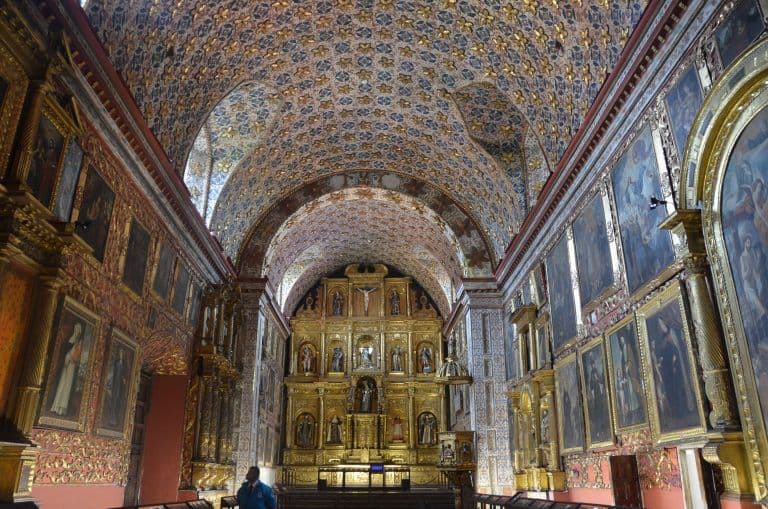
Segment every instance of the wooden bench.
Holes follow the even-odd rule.
[[[129,506],[116,507],[110,509],[214,509],[212,504],[206,500],[202,499],[197,500],[181,502],[171,502],[152,504]]]

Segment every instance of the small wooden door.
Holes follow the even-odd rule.
[[[621,456],[611,456],[610,460],[614,497],[614,504],[618,506],[641,509],[642,507],[642,496],[639,478],[636,456],[632,455],[625,455]]]
[[[144,431],[146,414],[148,410],[151,382],[151,375],[142,369],[141,373],[139,387],[137,395],[133,429],[131,439],[131,448],[129,460],[129,466],[124,496],[124,505],[138,505],[139,501],[140,482],[141,472],[141,461],[145,435]]]

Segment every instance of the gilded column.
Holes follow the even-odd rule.
[[[318,388],[319,407],[318,428],[318,436],[317,449],[324,449],[325,437],[325,421],[326,423],[325,414],[325,389],[321,387],[322,388]]]
[[[16,430],[24,435],[29,435],[34,423],[35,415],[37,411],[52,331],[52,324],[56,309],[59,288],[62,283],[58,274],[44,275],[41,279],[36,309],[36,317],[31,323],[27,338],[27,345],[23,367],[16,394],[16,398],[10,414],[10,423]]]
[[[415,403],[415,388],[409,386],[408,391],[408,422],[409,426],[408,429],[410,430],[408,440],[409,444],[409,448],[413,449],[416,445],[416,437],[418,433],[417,424],[415,421],[416,420]]]

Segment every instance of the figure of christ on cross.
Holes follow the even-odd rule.
[[[373,292],[379,288],[363,287],[354,288],[363,294],[364,302],[364,316],[368,316],[369,305],[370,299],[369,295]]]

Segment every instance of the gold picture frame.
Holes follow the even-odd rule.
[[[53,331],[51,361],[37,419],[38,425],[83,432],[88,413],[87,405],[93,384],[91,375],[94,365],[96,346],[98,342],[100,320],[98,316],[82,304],[70,297],[66,297],[62,300],[55,327]]]
[[[16,132],[19,126],[19,122],[29,81],[21,64],[11,53],[5,44],[0,44],[0,78],[4,83],[4,89],[0,95],[0,177],[4,176],[9,170],[10,159]]]
[[[607,367],[610,387],[612,416],[616,433],[624,433],[646,428],[648,424],[648,401],[639,337],[636,319],[634,313],[630,314],[606,330],[605,335],[606,353],[608,361]],[[631,339],[625,338],[631,334]],[[624,372],[619,374],[619,369]]]
[[[601,336],[589,342],[579,350],[579,364],[582,390],[586,445],[588,450],[611,447],[614,443],[613,423],[610,398],[608,395],[609,389],[606,358],[606,350]],[[597,429],[593,424],[598,422],[601,416],[607,421],[603,423],[606,429]],[[599,406],[603,404],[608,407],[601,410]]]
[[[672,444],[700,438],[706,433],[706,421],[703,406],[699,375],[692,348],[690,324],[680,281],[676,280],[636,311],[641,348],[641,357],[644,368],[644,378],[648,389],[651,430],[657,444]]]
[[[102,381],[102,388],[100,396],[96,424],[96,433],[103,436],[123,439],[129,435],[137,390],[137,379],[141,364],[139,354],[139,345],[126,334],[117,329],[112,329],[109,342],[104,358]]]
[[[579,371],[576,352],[573,352],[560,360],[555,366],[555,385],[558,429],[561,454],[582,452],[586,449],[583,404],[581,392]],[[566,441],[564,422],[568,415],[569,429],[574,429],[579,433],[569,438],[576,439]],[[573,422],[575,417],[579,422]],[[567,402],[569,408],[565,408]],[[580,443],[572,443],[576,440]],[[573,394],[574,386],[576,392]],[[568,401],[564,399],[568,396]],[[573,382],[570,384],[564,382]],[[580,423],[580,426],[575,426]]]

